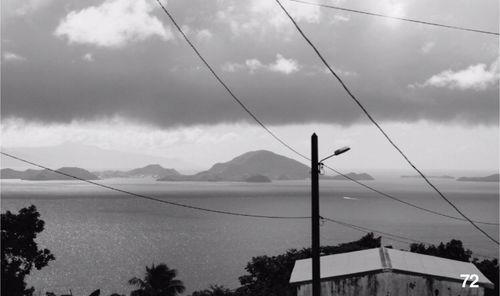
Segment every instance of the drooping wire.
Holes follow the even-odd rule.
[[[332,68],[317,48],[305,34],[298,24],[279,0],[275,0],[282,10],[288,17],[300,34],[311,47],[332,75],[336,78],[352,100],[356,103],[367,117],[372,122],[388,141],[401,155],[406,161],[423,179],[437,194],[451,206],[464,218],[479,231],[489,239],[498,245],[500,245],[500,243],[476,224],[469,218],[448,199],[444,195],[409,159],[401,149],[399,148],[371,115],[364,106],[354,95],[344,82]]]
[[[160,0],[156,0],[188,44],[218,81],[230,95],[251,117],[257,123],[269,134],[276,140],[288,149],[307,161],[311,161],[310,158],[299,152],[284,141],[273,132],[249,110],[241,100],[236,96],[215,71],[201,54],[193,43],[189,39],[177,23],[166,7],[162,4]],[[444,214],[418,206],[391,196],[361,182],[353,179],[346,175],[332,168],[327,166],[331,170],[348,179],[372,191],[383,195],[384,196],[430,213],[436,214],[445,217],[466,221],[465,219]],[[482,222],[478,221],[478,223],[493,225],[498,225],[498,223],[488,222]]]
[[[5,152],[0,152],[0,154],[4,155],[11,158],[58,174],[77,180],[81,181],[103,188],[140,198],[154,201],[170,205],[196,210],[207,212],[229,215],[236,216],[249,217],[256,218],[279,219],[310,219],[310,216],[284,216],[266,215],[262,215],[243,213],[212,209],[194,206],[189,205],[165,200],[157,198],[142,194],[135,193],[130,191],[121,189],[111,186],[97,182],[78,177],[67,173],[52,169],[43,165],[21,158]]]
[[[436,211],[419,206],[401,199],[394,196],[381,191],[368,185],[340,172],[337,170],[325,164],[322,165],[327,168],[345,178],[364,187],[385,197],[390,199],[407,205],[423,211],[444,217],[456,220],[463,221],[468,221],[462,218],[446,214]],[[493,225],[497,226],[500,225],[499,223],[473,220],[475,223],[487,225]]]
[[[194,45],[186,35],[170,13],[162,3],[160,0],[156,0],[157,2],[183,37],[188,44],[216,79],[230,95],[233,99],[236,102],[243,108],[245,112],[249,114],[256,123],[257,123],[265,130],[275,139],[290,150],[304,158],[308,158],[303,155],[285,142],[279,137],[275,134],[248,109],[244,103],[240,100],[223,80],[219,76],[211,66],[205,59]]]
[[[357,225],[326,217],[321,216],[320,218],[326,221],[334,223],[343,226],[365,233],[375,233],[387,239],[398,242],[408,244],[413,243],[417,243],[426,245],[430,246],[435,244],[424,241],[418,240],[403,236],[377,230]],[[474,252],[473,254],[478,257],[486,258],[491,259],[496,259],[495,257],[489,256],[482,254]]]
[[[284,216],[262,215],[243,213],[219,210],[200,207],[174,202],[168,201],[142,194],[137,193],[107,185],[97,182],[78,177],[74,175],[52,169],[48,167],[2,151],[0,151],[0,154],[45,170],[96,186],[113,191],[139,198],[162,203],[173,206],[185,208],[198,211],[242,217],[271,219],[292,220],[292,219],[297,220],[311,219],[311,216]],[[406,237],[368,228],[341,221],[326,217],[319,217],[323,220],[327,221],[366,233],[370,233],[371,232],[380,234],[382,237],[403,243],[415,242],[430,245],[431,243],[413,239]],[[490,258],[494,258],[492,257],[474,253],[481,257]]]
[[[492,35],[499,36],[500,33],[482,30],[474,29],[458,26],[448,25],[437,23],[406,18],[398,17],[376,13],[369,12],[365,11],[346,8],[327,4],[317,3],[313,3],[305,1],[299,0],[287,0],[289,1],[315,6],[328,8],[343,11],[361,14],[379,17],[398,20],[403,21],[410,22],[427,25],[459,30],[472,32]]]
[[[321,216],[320,219],[324,219],[326,221],[332,222],[340,225],[348,227],[365,232],[366,233],[371,232],[380,234],[387,238],[396,238],[393,240],[398,241],[404,243],[412,242],[415,243],[421,243],[425,244],[430,245],[431,243],[413,239],[406,237],[388,233],[356,225],[330,218]]]

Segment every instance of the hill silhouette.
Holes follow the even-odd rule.
[[[498,174],[492,174],[492,175],[481,177],[461,177],[457,179],[457,181],[461,181],[478,182],[499,182],[500,180],[500,175]]]
[[[272,180],[291,180],[304,179],[310,177],[310,168],[293,159],[265,150],[258,150],[245,153],[227,162],[221,163],[217,163],[208,170],[192,175],[169,176],[159,179],[159,181],[245,181],[249,178],[256,175],[264,176]]]
[[[19,171],[8,168],[0,170],[0,179],[11,179],[34,180],[40,181],[47,180],[73,180],[75,179],[49,170],[36,170],[30,169],[23,171]],[[56,170],[82,179],[89,180],[98,180],[99,178],[95,175],[84,169],[76,167],[63,167]]]
[[[374,178],[370,175],[366,173],[359,173],[350,172],[352,173],[344,174],[354,180],[366,180],[364,181],[374,180]],[[324,178],[334,180],[347,180],[349,179],[341,175],[338,175],[334,176],[322,176],[322,178]]]
[[[179,176],[181,175],[177,170],[173,169],[165,168],[158,164],[151,164],[144,167],[138,168],[133,169],[128,171],[110,170],[96,172],[94,173],[102,178],[121,178],[142,177],[146,177],[161,178],[169,176]]]

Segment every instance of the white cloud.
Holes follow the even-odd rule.
[[[196,39],[199,41],[205,42],[209,40],[213,37],[213,35],[211,31],[207,29],[203,29],[199,31],[198,31],[196,35]]]
[[[273,64],[269,65],[269,69],[270,71],[279,72],[285,74],[291,74],[297,72],[299,69],[299,65],[297,61],[292,59],[287,59],[282,56],[282,55],[278,54],[276,60]]]
[[[181,30],[187,35],[189,35],[191,32],[192,31],[190,26],[185,24],[181,26]]]
[[[261,34],[266,33],[269,29],[273,29],[279,32],[288,31],[293,33],[293,26],[287,16],[281,10],[275,1],[263,0],[246,1],[247,5],[239,5],[238,9],[234,6],[230,5],[217,12],[217,19],[228,24],[233,34],[237,35],[244,34]],[[297,3],[282,3],[294,18],[297,22],[316,23],[320,23],[321,13],[320,7],[305,5]]]
[[[245,66],[249,69],[250,73],[254,73],[257,70],[261,68],[266,67],[257,59],[250,59],[245,61]]]
[[[373,11],[376,12],[394,17],[403,18],[407,16],[408,4],[403,1],[395,0],[380,0],[372,2],[374,3]],[[386,18],[385,23],[390,27],[396,28],[400,26],[402,22],[398,20]]]
[[[344,22],[348,22],[350,19],[350,17],[348,16],[337,14],[336,15],[335,14],[330,22],[330,24],[336,24]]]
[[[240,64],[227,62],[228,63],[223,64],[221,68],[223,71],[228,72],[235,72],[243,68],[244,68],[244,66]]]
[[[338,68],[339,67],[333,67],[333,70],[339,75],[343,77],[347,77],[347,76],[351,77],[358,76],[358,73],[354,71],[350,71]],[[327,75],[331,75],[331,73],[329,69],[327,67],[323,66],[313,66],[313,71],[310,72],[310,75],[314,75],[318,73],[324,74]]]
[[[92,54],[91,53],[87,53],[83,55],[82,58],[84,60],[89,62],[93,62],[94,60],[94,58]]]
[[[264,16],[269,22],[272,25],[277,29],[280,30],[284,27],[290,26],[291,24],[288,18],[281,10],[274,1],[262,0],[253,0],[251,8],[251,11],[261,16]],[[315,23],[319,23],[320,19],[321,12],[319,7],[315,6],[307,5],[303,5],[296,3],[291,4],[293,5],[288,5],[284,4],[285,7],[292,16],[297,22]]]
[[[28,60],[24,57],[12,52],[4,52],[3,57],[4,61],[9,62],[20,62]]]
[[[288,75],[299,71],[301,67],[297,61],[293,59],[288,59],[284,57],[280,54],[276,54],[276,59],[273,63],[267,64],[262,63],[259,59],[247,59],[244,64],[234,63],[226,63],[222,66],[222,70],[228,72],[235,72],[241,70],[248,70],[248,72],[252,74],[259,70],[265,70],[273,72],[276,72]]]
[[[422,46],[421,51],[421,52],[425,54],[430,52],[434,47],[435,46],[435,42],[429,41],[431,42],[427,42]]]
[[[109,149],[162,156],[165,156],[165,150],[172,149],[178,149],[178,146],[184,147],[197,147],[209,145],[226,145],[240,139],[238,125],[223,125],[205,126],[201,125],[174,129],[164,129],[131,121],[120,117],[115,117],[93,121],[73,121],[67,124],[41,124],[17,118],[4,119],[0,127],[2,136],[2,148],[55,146],[67,143],[79,143],[85,145],[95,146],[105,149]]]
[[[378,1],[376,6],[379,11],[381,11],[381,13],[389,15],[395,17],[404,17],[406,16],[407,8],[406,4],[401,2],[402,1],[394,0],[381,0],[383,1]]]
[[[485,64],[472,65],[465,69],[457,71],[447,70],[432,76],[423,83],[419,84],[413,84],[409,86],[410,88],[421,87],[445,87],[451,89],[459,89],[464,90],[468,89],[481,90],[485,90],[490,86],[497,85],[500,77],[499,72],[499,59],[497,58],[489,67]]]
[[[141,41],[154,36],[167,40],[173,39],[173,35],[169,28],[164,27],[160,20],[150,14],[155,7],[152,3],[145,0],[108,0],[98,6],[93,6],[77,11],[70,12],[60,23],[55,31],[55,35],[61,37],[66,37],[70,43],[74,43],[91,44],[103,47],[120,47],[132,41]]]

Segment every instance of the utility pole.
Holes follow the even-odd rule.
[[[319,176],[318,153],[318,140],[317,136],[314,132],[311,138],[311,213],[312,235],[312,296],[320,296],[321,292],[320,281],[320,254],[319,247],[320,249],[319,208]]]

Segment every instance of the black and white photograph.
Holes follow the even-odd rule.
[[[499,198],[500,136],[500,2],[494,0],[89,0],[1,0],[1,64],[0,130],[1,296],[499,296],[500,208]]]

